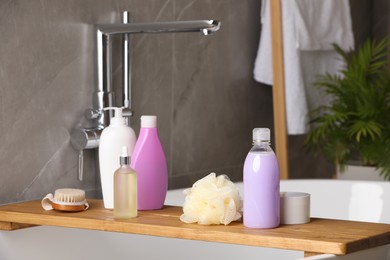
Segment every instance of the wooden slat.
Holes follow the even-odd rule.
[[[7,230],[13,230],[6,223],[16,223],[22,225],[43,225],[108,231],[187,239],[266,247],[306,251],[304,252],[339,254],[345,254],[386,244],[390,243],[390,225],[325,219],[312,219],[310,223],[301,225],[283,225],[274,229],[252,229],[244,227],[241,222],[235,222],[227,226],[220,225],[206,226],[195,224],[186,224],[180,221],[179,217],[182,213],[182,207],[165,206],[162,210],[150,211],[140,211],[138,217],[128,220],[115,220],[112,211],[104,209],[102,200],[89,200],[91,208],[86,211],[73,213],[53,211],[44,211],[41,207],[40,201],[25,202],[7,205],[0,207],[0,228]]]
[[[319,253],[311,252],[306,252],[308,251],[304,252],[304,257],[309,257],[313,256],[320,255]]]
[[[0,230],[4,230],[9,231],[21,229],[31,227],[35,225],[33,225],[25,224],[9,222],[4,222],[0,221]]]
[[[272,56],[273,60],[273,104],[274,128],[276,153],[279,163],[281,179],[288,179],[289,175],[288,170],[288,139],[286,121],[285,83],[284,76],[283,48],[282,19],[281,0],[270,0],[271,24]]]

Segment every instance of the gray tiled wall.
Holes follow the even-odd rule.
[[[252,78],[252,67],[255,56],[259,34],[259,12],[260,4],[256,1],[204,1],[171,1],[161,2],[162,6],[158,12],[158,20],[173,20],[218,19],[222,21],[221,31],[206,37],[197,33],[163,35],[138,35],[133,38],[133,73],[134,103],[135,117],[132,121],[135,129],[139,129],[139,116],[143,114],[157,114],[159,119],[159,131],[167,156],[170,174],[170,188],[192,185],[193,181],[213,171],[227,174],[233,179],[240,180],[243,161],[250,146],[251,130],[256,124],[272,127],[271,100],[271,89],[254,82]],[[156,20],[156,13],[147,13],[140,15],[147,7],[142,0],[137,5],[140,10],[133,10],[133,19],[140,21]]]
[[[95,68],[95,38],[93,24],[119,22],[121,10],[129,10],[133,21],[163,21],[170,20],[217,19],[222,20],[222,29],[216,34],[206,37],[196,34],[139,35],[132,37],[134,115],[132,125],[138,135],[139,129],[139,117],[143,114],[154,114],[158,116],[159,133],[168,159],[171,188],[191,185],[193,181],[213,171],[226,174],[236,180],[240,179],[243,160],[251,145],[251,129],[259,125],[272,127],[271,88],[254,82],[252,78],[252,70],[259,34],[259,0],[209,0],[187,1],[165,0],[129,0],[125,1],[103,0],[2,0],[0,4],[0,101],[0,203],[39,198],[59,187],[80,187],[94,194],[99,187],[99,180],[96,151],[89,150],[85,152],[85,179],[82,183],[77,180],[77,154],[69,143],[71,129],[80,124],[85,109],[91,107],[96,73]],[[114,70],[116,85],[120,85],[120,69],[118,65]]]
[[[157,114],[159,131],[169,164],[170,188],[189,186],[196,180],[212,171],[229,175],[234,180],[241,179],[243,162],[251,144],[251,129],[258,126],[273,127],[271,87],[258,84],[252,78],[253,63],[256,55],[260,27],[259,23],[260,1],[256,0],[42,0],[0,0],[0,11],[0,203],[41,198],[47,193],[61,187],[78,187],[86,190],[93,196],[99,193],[100,187],[96,151],[90,150],[85,152],[85,179],[82,183],[77,180],[77,152],[73,150],[69,142],[71,129],[81,124],[84,110],[92,106],[92,94],[95,89],[95,36],[93,24],[120,22],[120,11],[129,10],[133,21],[162,21],[171,20],[218,19],[222,21],[222,29],[215,34],[207,37],[196,34],[139,35],[132,37],[133,106],[135,113],[131,123],[138,135],[139,129],[139,117],[143,114]],[[290,143],[291,177],[329,177],[329,171],[315,163],[296,163],[301,162],[317,162],[306,157],[301,149],[302,141],[296,138]],[[120,66],[116,65],[113,72],[118,96],[121,72]],[[118,58],[120,54],[116,47],[114,56]]]

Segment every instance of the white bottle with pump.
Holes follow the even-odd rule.
[[[126,124],[125,118],[122,117],[122,108],[108,107],[103,110],[108,110],[110,109],[115,110],[115,114],[113,118],[111,118],[110,125],[103,130],[100,138],[99,149],[99,161],[101,182],[103,195],[104,207],[108,209],[113,209],[114,205],[113,198],[114,194],[113,187],[114,173],[120,166],[118,158],[120,157],[123,146],[127,146],[129,155],[131,156],[136,142],[136,136],[134,130],[128,126]]]

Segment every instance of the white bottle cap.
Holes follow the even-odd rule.
[[[253,141],[270,141],[270,129],[266,128],[254,128],[253,131]]]
[[[156,128],[157,126],[157,116],[151,115],[145,115],[141,116],[141,127],[144,128]]]

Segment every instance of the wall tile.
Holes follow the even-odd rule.
[[[251,145],[251,131],[255,123],[271,127],[271,116],[268,111],[256,111],[258,104],[271,99],[270,95],[259,95],[254,99],[249,98],[251,94],[255,94],[254,90],[261,87],[252,80],[251,74],[258,36],[258,12],[254,15],[249,11],[253,8],[259,10],[259,6],[254,6],[248,1],[195,1],[188,2],[176,1],[177,19],[190,20],[198,16],[222,20],[222,26],[220,31],[208,37],[175,35],[175,48],[174,67],[175,73],[174,88],[173,135],[172,173],[174,177],[171,183],[173,187],[182,186],[178,180],[187,175],[202,177],[215,170],[219,174],[226,174],[233,178],[240,178],[242,174],[242,164]],[[242,20],[241,13],[250,13]],[[191,181],[185,183],[191,186]]]

